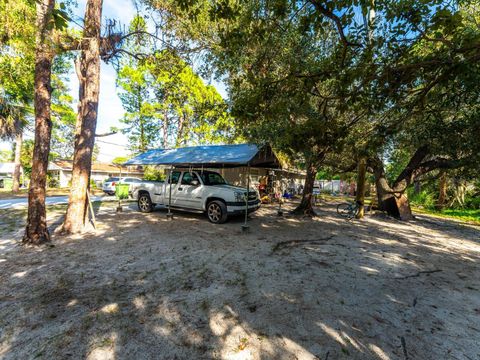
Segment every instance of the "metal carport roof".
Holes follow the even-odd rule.
[[[268,168],[280,168],[280,163],[269,145],[259,146],[252,144],[236,144],[234,145],[219,145],[195,146],[172,149],[156,149],[150,150],[138,155],[124,163],[124,165],[168,165],[178,167],[203,166],[211,168],[232,167],[246,166]]]

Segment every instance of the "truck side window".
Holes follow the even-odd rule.
[[[171,174],[171,180],[172,180],[171,182],[169,178],[169,183],[177,184],[178,183],[181,172],[179,171],[173,171]]]
[[[192,181],[193,180],[197,180],[198,182],[198,178],[195,173],[185,172],[183,175],[181,182],[182,185],[190,185]]]

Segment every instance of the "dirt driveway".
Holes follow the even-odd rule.
[[[116,216],[112,208],[99,213],[100,229],[99,234],[67,239],[55,236],[54,246],[39,249],[17,248],[0,255],[0,358],[7,359],[373,359],[480,359],[480,229],[424,217],[407,224],[379,216],[372,216],[363,221],[346,222],[336,216],[333,206],[324,205],[315,220],[290,217],[278,218],[274,208],[264,207],[252,217],[250,234],[241,234],[240,219],[221,225],[212,225],[201,215],[181,214],[173,221],[167,221],[163,210],[144,215],[130,210]]]

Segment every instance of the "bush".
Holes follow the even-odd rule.
[[[471,196],[467,196],[465,200],[465,208],[472,209],[480,209],[480,196],[475,196],[469,195]]]
[[[432,193],[426,190],[423,190],[418,193],[414,193],[414,189],[409,189],[408,193],[408,197],[411,204],[416,206],[420,206],[425,208],[434,209],[437,199],[434,193]]]
[[[60,185],[59,180],[55,177],[50,176],[50,174],[47,174],[47,186],[50,188],[58,188]]]
[[[166,177],[166,176],[163,170],[158,169],[153,166],[146,166],[144,170],[144,174],[143,178],[144,180],[153,181],[163,181]]]

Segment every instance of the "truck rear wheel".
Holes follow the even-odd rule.
[[[214,223],[215,224],[220,224],[224,223],[227,219],[228,214],[227,213],[227,208],[224,202],[218,200],[214,200],[210,202],[209,202],[207,206],[207,216],[210,222]]]
[[[152,211],[154,206],[150,198],[149,194],[143,193],[139,195],[139,197],[137,202],[139,210],[142,212],[147,213]]]

